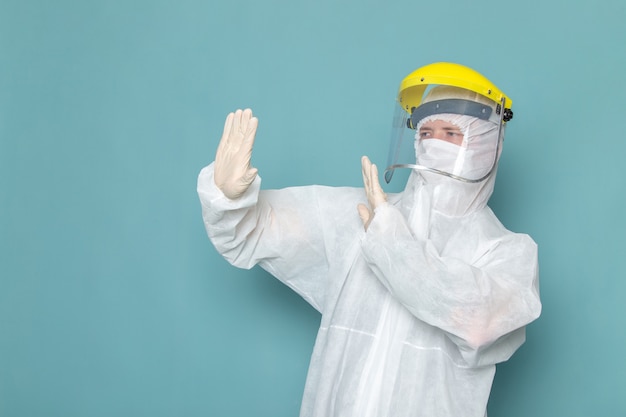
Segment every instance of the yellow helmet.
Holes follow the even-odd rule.
[[[513,116],[511,99],[485,77],[473,69],[456,63],[440,62],[424,66],[414,71],[401,81],[397,99],[401,107],[409,114],[422,103],[427,87],[433,85],[440,85],[458,87],[474,92],[481,96],[486,98],[495,103],[496,113],[500,113],[500,106],[504,107],[503,121],[508,122]]]

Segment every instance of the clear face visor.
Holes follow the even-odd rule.
[[[387,164],[384,176],[388,184],[397,168],[407,168],[419,171],[427,171],[447,176],[465,182],[480,182],[489,177],[495,168],[501,149],[501,144],[504,134],[504,127],[502,106],[471,91],[455,87],[442,86],[431,86],[425,93],[420,105],[412,110],[396,105]]]

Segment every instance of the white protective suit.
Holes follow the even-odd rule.
[[[412,173],[404,192],[388,196],[388,202],[378,207],[366,233],[355,206],[367,201],[363,188],[312,186],[260,191],[260,176],[237,200],[229,200],[214,184],[212,164],[202,170],[197,183],[206,231],[217,250],[233,265],[246,269],[258,264],[293,289],[323,315],[312,357],[301,409],[302,417],[436,416],[484,417],[497,362],[506,361],[525,340],[525,326],[539,316],[541,308],[538,289],[537,248],[531,237],[506,230],[486,204],[493,190],[495,174],[482,183],[468,184],[432,173]]]

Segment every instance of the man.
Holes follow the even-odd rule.
[[[506,361],[525,340],[525,326],[540,315],[536,245],[529,236],[507,231],[487,206],[493,187],[506,124],[512,116],[510,99],[479,73],[458,64],[436,63],[418,69],[402,81],[385,179],[389,181],[396,169],[412,169],[404,192],[387,196],[379,184],[377,167],[362,157],[364,188],[312,186],[260,191],[260,179],[249,163],[258,122],[249,109],[228,114],[214,163],[201,170],[198,187],[206,230],[216,249],[234,266],[249,268],[258,264],[298,293],[323,315],[310,365],[300,416],[335,416],[484,416],[497,362]]]

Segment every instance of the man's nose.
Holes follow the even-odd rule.
[[[445,131],[441,129],[435,129],[433,136],[438,139],[445,140],[446,140],[446,131]]]

